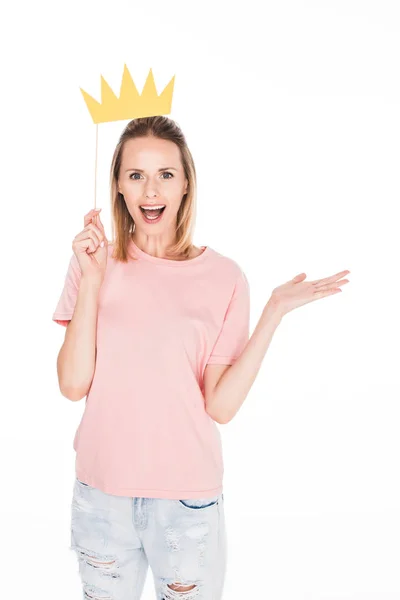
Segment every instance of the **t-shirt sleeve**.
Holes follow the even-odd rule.
[[[71,319],[73,315],[78,293],[81,276],[81,272],[79,263],[74,253],[73,253],[69,263],[64,283],[64,286],[52,317],[52,320],[66,327]]]
[[[206,364],[224,364],[229,365],[233,364],[243,351],[249,339],[250,317],[250,293],[248,281],[243,271],[240,271],[229,305],[226,312],[221,330]]]

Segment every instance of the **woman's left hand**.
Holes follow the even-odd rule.
[[[305,281],[306,274],[302,273],[296,276],[284,284],[274,289],[268,304],[273,306],[283,315],[294,309],[311,302],[342,291],[339,286],[349,283],[349,279],[340,279],[351,271],[346,270],[325,278],[312,281]]]

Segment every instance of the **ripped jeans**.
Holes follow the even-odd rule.
[[[119,496],[108,494],[75,479],[71,519],[71,549],[77,553],[84,600],[137,600],[141,598],[149,565],[153,574],[156,600],[221,600],[225,576],[227,543],[226,537],[223,494],[210,498],[183,500]]]

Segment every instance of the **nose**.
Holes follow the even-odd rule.
[[[149,182],[148,186],[145,189],[145,196],[149,198],[154,197],[155,197],[159,194],[158,193],[156,189],[153,185],[154,184]]]

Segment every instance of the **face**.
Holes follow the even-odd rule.
[[[182,199],[188,188],[188,181],[185,176],[178,146],[173,142],[152,137],[144,137],[128,140],[124,146],[118,184],[118,191],[123,194],[128,209],[135,222],[135,228],[141,230],[147,234],[166,232],[170,230],[173,236],[175,236],[177,215]],[[160,204],[165,206],[159,218],[151,219],[152,215],[158,215],[158,211],[150,211],[144,214],[140,206],[159,206]]]

